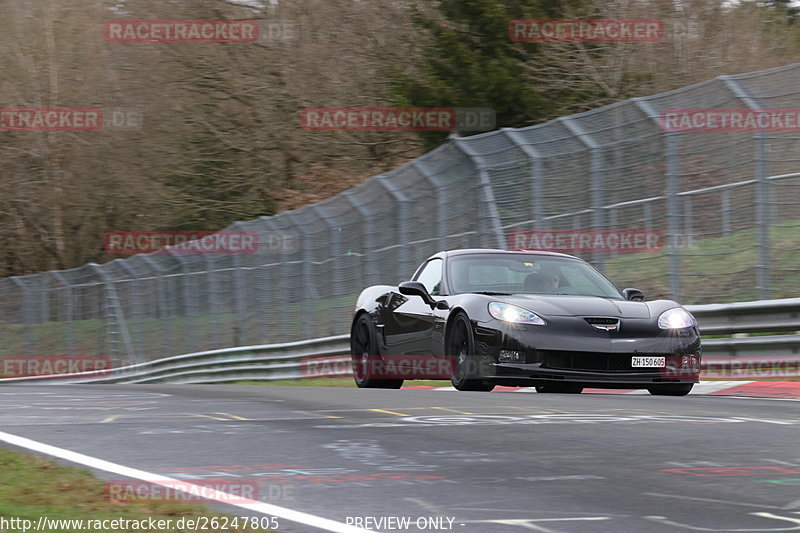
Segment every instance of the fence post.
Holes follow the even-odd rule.
[[[132,337],[132,344],[134,348],[134,353],[143,356],[145,352],[142,348],[142,341],[141,320],[136,321],[138,316],[144,314],[136,312],[141,309],[141,305],[138,290],[142,281],[141,278],[133,268],[127,264],[130,261],[118,260],[112,261],[126,271],[131,276],[132,282],[137,289],[137,293],[131,297],[132,314],[131,319],[135,321],[134,326],[138,323],[139,327],[134,329]]]
[[[722,191],[721,196],[722,225],[723,235],[727,236],[731,235],[732,231],[730,215],[731,206],[730,201],[730,189],[727,188]]]
[[[431,185],[436,192],[437,211],[436,216],[436,230],[438,235],[439,251],[443,251],[447,249],[447,236],[449,233],[447,217],[448,209],[445,194],[445,186],[440,179],[434,177],[428,166],[424,161],[424,157],[413,160],[412,164]]]
[[[684,211],[684,235],[681,241],[685,243],[688,239],[694,235],[693,207],[692,196],[690,195],[683,195]]]
[[[191,290],[191,284],[196,277],[188,268],[188,262],[185,260],[179,260],[182,276],[182,293],[184,309],[185,329],[185,341],[187,352],[192,353],[194,350],[195,342],[193,315],[194,308],[192,295],[195,293]]]
[[[602,147],[571,117],[562,117],[558,119],[589,151],[591,164],[591,183],[590,187],[591,193],[592,223],[593,229],[598,230],[605,229],[604,210],[605,197],[603,156]],[[605,253],[592,252],[592,262],[599,271],[603,272],[605,264]]]
[[[666,187],[667,191],[666,198],[667,240],[667,255],[669,259],[670,287],[670,299],[679,300],[681,295],[681,259],[679,251],[676,247],[679,229],[680,217],[678,199],[678,195],[680,191],[679,178],[679,160],[676,133],[665,132],[664,137],[666,157]],[[658,112],[648,100],[633,97],[633,102],[642,112],[646,116],[654,122],[661,129],[660,117]]]
[[[245,278],[245,270],[242,264],[241,254],[232,252],[233,258],[234,284],[234,293],[237,323],[234,329],[235,333],[234,346],[240,346],[248,342],[245,340],[247,327],[246,298],[247,292]],[[243,231],[243,223],[237,222],[226,228],[226,231]]]
[[[332,261],[331,272],[331,295],[333,306],[333,318],[331,326],[333,331],[329,331],[327,334],[334,335],[336,331],[340,331],[340,326],[349,320],[349,317],[343,315],[338,309],[341,304],[341,298],[344,294],[343,287],[342,275],[344,268],[343,262],[345,257],[342,244],[342,227],[336,220],[336,216],[331,214],[322,202],[322,204],[316,204],[308,207],[313,212],[325,223],[328,228],[331,246],[330,257]]]
[[[28,308],[29,310],[30,291],[26,284],[18,277],[11,277],[10,280],[22,289],[23,293],[22,306],[23,321],[25,325],[25,335],[26,355],[33,355],[32,324],[32,320]]]
[[[409,240],[408,222],[409,218],[408,211],[408,204],[410,201],[406,195],[390,180],[390,175],[383,174],[376,177],[378,183],[392,196],[396,203],[398,208],[397,233],[397,242],[398,246],[397,259],[397,282],[406,281],[413,272],[414,267],[410,267],[413,271],[409,271],[408,261],[402,252],[404,248],[408,246]]]
[[[135,360],[135,354],[125,318],[121,308],[114,283],[100,265],[91,262],[89,266],[97,272],[102,280],[105,287],[105,308],[107,313],[105,317],[107,325],[110,330],[113,323],[117,328],[115,331],[121,338],[124,349],[127,356],[131,361]],[[117,346],[109,346],[112,358],[119,353]],[[111,331],[109,331],[109,345],[116,344],[111,341]]]
[[[76,355],[75,350],[75,341],[73,319],[73,298],[72,287],[63,276],[60,271],[52,271],[51,273],[61,284],[65,292],[64,303],[64,307],[67,325],[67,352],[71,355]]]
[[[759,299],[769,299],[771,295],[771,247],[769,231],[770,221],[770,198],[771,184],[768,179],[768,138],[764,130],[756,130],[755,135],[756,144],[755,151],[755,179],[757,180],[755,206],[755,223],[757,235],[758,264],[756,266],[756,280]],[[744,102],[750,110],[759,111],[765,107],[743,86],[731,76],[720,76],[719,79],[730,89],[733,94]]]
[[[667,151],[667,203],[668,245],[671,284],[670,297],[675,300],[681,300],[681,258],[680,251],[677,246],[678,242],[680,218],[679,205],[679,160],[676,135],[672,133],[666,133]]]
[[[313,276],[313,264],[321,259],[316,255],[313,246],[313,239],[307,238],[301,239],[291,228],[303,226],[303,221],[298,218],[304,216],[296,211],[288,211],[283,214],[290,224],[285,228],[277,229],[273,225],[269,226],[271,230],[277,232],[285,244],[287,237],[298,247],[294,250],[285,247],[281,248],[281,260],[285,261],[293,251],[302,253],[302,265],[301,270],[305,296],[303,306],[305,318],[302,323],[304,338],[311,338],[315,336],[315,324],[322,324],[317,320],[316,311],[314,307],[315,303],[319,301],[319,295],[316,281]],[[312,210],[315,215],[320,216]]]
[[[477,170],[479,175],[480,193],[483,206],[480,213],[481,223],[479,223],[479,246],[484,246],[481,235],[486,235],[486,239],[490,242],[494,240],[494,248],[505,249],[507,245],[492,187],[490,178],[482,157],[475,152],[465,139],[457,135],[451,135],[451,140],[457,148],[470,158],[473,165]],[[490,228],[481,233],[483,228]],[[491,238],[494,233],[494,239]]]
[[[542,157],[540,153],[533,145],[526,143],[524,138],[521,133],[510,128],[502,128],[501,130],[526,156],[529,160],[531,165],[531,178],[532,216],[534,220],[534,229],[549,229],[547,222],[544,218],[543,198],[544,198],[542,178]]]
[[[169,307],[168,304],[169,299],[167,293],[163,276],[163,270],[149,254],[142,254],[142,260],[147,263],[153,272],[158,290],[157,303],[157,316],[162,327],[162,341],[164,345],[164,349],[166,353],[175,353],[173,350],[173,337],[170,333]],[[218,334],[213,337],[219,339]]]
[[[378,269],[376,267],[376,258],[373,252],[377,247],[374,238],[374,232],[368,228],[373,223],[379,225],[377,218],[373,212],[367,208],[365,204],[356,197],[353,190],[342,192],[342,195],[359,214],[364,222],[365,230],[365,243],[362,258],[365,273],[364,286],[368,286],[380,284],[380,278]]]

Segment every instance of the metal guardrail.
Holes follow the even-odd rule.
[[[800,332],[800,298],[768,300],[722,304],[691,305],[685,307],[697,318],[701,335],[736,335],[752,333]],[[703,356],[731,357],[757,357],[766,355],[777,358],[794,357],[800,359],[800,334],[792,335],[774,335],[738,338],[715,338],[703,340]]]
[[[741,302],[722,304],[690,305],[685,307],[698,319],[701,334],[729,334],[765,332],[800,331],[800,297],[787,299]]]
[[[344,335],[274,345],[241,347],[186,354],[117,368],[110,371],[100,371],[68,376],[44,376],[0,379],[0,383],[164,383],[187,384],[220,383],[250,380],[267,381],[308,378],[317,375],[349,375],[349,340],[349,336]],[[790,299],[687,306],[697,319],[702,334],[738,334],[800,330],[800,297]],[[717,363],[724,359],[769,357],[779,361],[796,363],[800,358],[800,334],[732,338],[716,338],[703,340],[703,355],[712,359]],[[321,369],[315,360],[330,366]]]
[[[56,379],[59,384],[85,383],[166,383],[187,384],[218,383],[249,380],[265,381],[304,378],[303,368],[307,360],[349,353],[349,335],[280,344],[232,348],[187,354],[116,368],[110,371],[102,370],[67,376],[42,376],[1,379],[1,383],[53,383]]]

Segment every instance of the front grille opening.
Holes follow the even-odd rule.
[[[641,373],[652,373],[653,369],[647,368],[631,367],[631,360],[633,354],[615,354],[588,352],[558,351],[545,351],[543,355],[543,367],[560,370]]]
[[[594,317],[586,317],[585,319],[589,324],[606,325],[614,325],[620,323],[618,318]]]

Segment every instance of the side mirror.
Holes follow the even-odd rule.
[[[622,291],[622,293],[626,300],[632,301],[643,302],[645,298],[644,294],[641,290],[634,288],[627,288]]]
[[[407,296],[420,296],[426,304],[433,308],[438,303],[431,296],[426,289],[424,285],[419,282],[411,281],[400,283],[399,288],[400,293]]]

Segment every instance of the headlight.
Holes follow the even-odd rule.
[[[490,315],[496,319],[507,322],[515,323],[539,325],[545,325],[545,321],[537,315],[520,307],[505,303],[497,302],[491,302],[488,307]]]
[[[693,327],[697,324],[690,313],[684,309],[680,308],[674,308],[664,312],[659,316],[658,323],[659,328],[664,329],[677,329]]]

